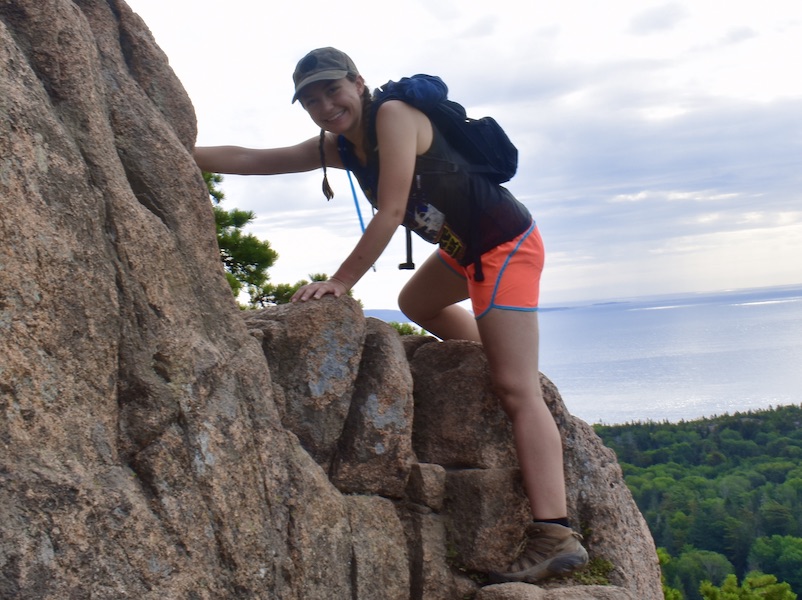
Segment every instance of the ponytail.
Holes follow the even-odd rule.
[[[328,181],[327,174],[327,167],[325,155],[325,130],[321,128],[319,142],[319,149],[321,164],[323,171],[322,191],[327,200],[331,200],[334,196],[334,193]]]

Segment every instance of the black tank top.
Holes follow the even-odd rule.
[[[527,208],[504,187],[494,183],[481,174],[471,173],[468,164],[433,125],[433,141],[428,151],[417,157],[403,225],[427,241],[438,245],[463,266],[478,262],[480,255],[516,237],[525,231],[533,220]],[[379,172],[378,150],[370,154],[366,165],[361,165],[354,152],[354,146],[342,136],[338,136],[338,146],[343,165],[353,172],[370,203],[376,209]]]

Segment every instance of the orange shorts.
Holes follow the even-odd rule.
[[[439,256],[450,269],[467,280],[468,293],[471,300],[475,318],[479,319],[492,308],[507,310],[536,311],[538,306],[540,282],[545,256],[544,246],[538,229],[534,223],[522,234],[515,238],[494,248],[481,256],[481,266],[485,281],[478,282],[474,280],[475,264],[463,266],[440,249]]]

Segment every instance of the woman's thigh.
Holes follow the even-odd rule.
[[[445,308],[468,298],[468,290],[466,278],[446,265],[435,251],[417,270],[400,292],[399,299],[399,307],[408,317],[416,321],[420,319],[427,320],[434,317]]]
[[[523,398],[539,395],[539,337],[538,312],[491,309],[477,322],[481,338],[494,382],[504,393]]]

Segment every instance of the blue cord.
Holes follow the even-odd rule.
[[[365,227],[361,211],[359,204],[355,187],[353,183],[352,177],[350,169],[346,169],[346,170],[354,201],[361,229],[363,234],[365,233]],[[371,266],[375,273],[376,269],[375,264]]]
[[[365,226],[359,205],[355,188],[352,178],[350,169],[346,169],[352,193],[362,232],[364,234],[365,230]]]

